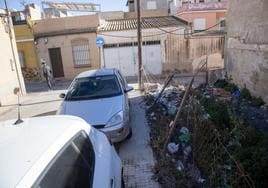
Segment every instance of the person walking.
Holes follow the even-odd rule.
[[[50,90],[51,88],[52,90],[52,85],[51,81],[52,73],[50,66],[46,64],[45,60],[41,60],[42,67],[42,71],[45,78],[48,86]]]

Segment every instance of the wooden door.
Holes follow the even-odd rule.
[[[50,48],[49,51],[50,61],[52,66],[53,76],[54,78],[63,77],[64,77],[63,65],[62,62],[61,49],[59,48]]]

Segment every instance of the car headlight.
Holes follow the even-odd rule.
[[[108,127],[114,126],[122,123],[123,121],[123,111],[119,111],[121,112],[116,113],[108,122],[105,127],[107,128]]]

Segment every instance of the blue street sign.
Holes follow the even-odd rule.
[[[97,37],[96,40],[96,45],[99,47],[103,46],[105,42],[103,38],[99,37]]]

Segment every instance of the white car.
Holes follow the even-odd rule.
[[[21,188],[63,188],[67,187],[72,188],[120,188],[122,184],[122,166],[121,161],[112,145],[104,134],[90,126],[83,120],[77,117],[69,116],[50,116],[43,117],[24,119],[22,123],[14,125],[14,121],[10,121],[0,122],[0,187],[7,188],[12,188],[16,187]]]
[[[120,72],[116,69],[98,69],[84,72],[78,75],[74,80],[68,90],[66,96],[64,93],[59,96],[64,99],[64,100],[57,114],[72,115],[77,116],[82,118],[94,127],[100,130],[106,134],[112,142],[119,142],[131,135],[131,128],[129,124],[129,107],[128,92],[134,89],[132,87],[128,86]]]

